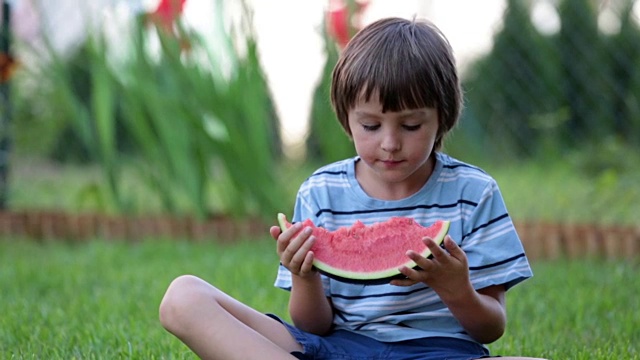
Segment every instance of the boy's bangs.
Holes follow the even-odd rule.
[[[371,97],[377,95],[382,106],[383,112],[391,111],[395,112],[409,109],[432,108],[438,104],[436,85],[431,70],[425,68],[424,61],[416,59],[414,54],[396,54],[395,56],[391,55],[388,61],[370,61],[369,70],[376,76],[371,76],[363,82],[360,94],[364,95],[364,100],[371,100]]]
[[[397,112],[407,110],[425,108],[432,108],[436,107],[436,100],[433,96],[429,96],[433,91],[424,92],[424,87],[415,82],[402,84],[401,82],[387,83],[381,83],[378,81],[372,81],[366,84],[363,92],[364,100],[369,101],[373,96],[377,95],[379,101],[382,106],[382,112]]]

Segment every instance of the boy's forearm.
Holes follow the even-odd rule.
[[[481,343],[490,343],[499,339],[504,333],[506,326],[506,313],[504,303],[504,290],[496,290],[495,288],[477,291],[471,288],[465,292],[465,296],[450,300],[445,302],[454,316],[472,338]]]
[[[289,311],[294,325],[302,330],[320,335],[327,333],[330,329],[333,322],[333,313],[329,299],[325,296],[320,276],[319,274],[311,278],[301,278],[293,275],[292,282],[292,287],[289,304]]]

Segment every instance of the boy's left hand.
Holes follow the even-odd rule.
[[[440,297],[454,296],[461,289],[467,288],[469,284],[469,278],[468,261],[465,253],[448,234],[444,240],[445,250],[439,246],[430,238],[423,239],[433,256],[428,259],[411,250],[407,251],[407,256],[416,263],[419,268],[415,269],[404,267],[400,269],[401,273],[407,277],[407,279],[398,279],[390,281],[392,285],[403,286],[408,286],[420,282],[424,283],[436,291]]]

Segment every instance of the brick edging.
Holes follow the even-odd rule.
[[[529,258],[534,259],[540,258],[549,259],[555,259],[563,257],[570,258],[583,258],[588,257],[595,258],[618,259],[624,258],[629,259],[640,259],[640,226],[587,224],[573,223],[527,222],[514,222]]]
[[[98,238],[109,240],[137,241],[146,238],[171,238],[198,241],[232,242],[237,240],[267,237],[270,224],[266,224],[262,219],[254,217],[237,219],[219,216],[204,220],[198,220],[190,217],[168,216],[131,216],[84,213],[79,214],[48,211],[2,211],[0,215],[0,237],[20,237],[43,241],[51,240],[82,241]],[[520,221],[516,221],[515,225],[530,259],[545,259],[594,257],[612,259],[640,259],[640,226],[620,225],[606,225]]]
[[[109,240],[117,240],[134,241],[152,237],[159,238],[170,238],[201,241],[231,242],[240,239],[246,239],[268,236],[268,225],[258,218],[242,219],[237,219],[229,217],[214,217],[204,220],[199,220],[189,217],[159,215],[147,216],[131,216],[84,213],[77,214],[45,211],[24,211],[0,212],[0,237],[20,237],[43,241],[51,240],[82,241],[98,238]]]

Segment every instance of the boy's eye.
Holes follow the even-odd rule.
[[[421,128],[421,124],[416,124],[418,125],[403,125],[403,128],[408,131],[416,131]]]
[[[380,126],[381,125],[368,125],[362,124],[363,129],[366,131],[373,131],[377,130]]]

